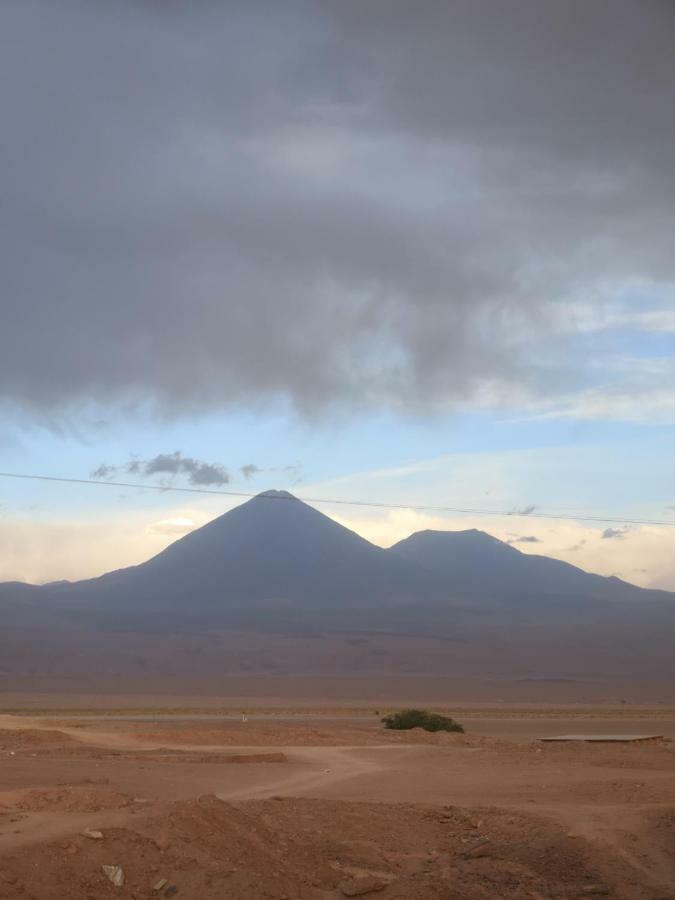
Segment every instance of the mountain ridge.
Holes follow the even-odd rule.
[[[378,547],[296,498],[261,495],[249,500],[178,540],[144,563],[80,582],[34,586],[23,584],[0,584],[0,685],[27,676],[31,686],[40,678],[49,690],[57,678],[89,683],[94,674],[121,679],[212,679],[248,672],[275,676],[338,674],[442,675],[482,679],[644,677],[675,673],[671,636],[675,628],[675,594],[661,594],[585,572],[560,561],[524,553],[475,528],[457,532],[418,532],[388,549]]]
[[[362,604],[447,599],[455,595],[575,595],[582,594],[597,598],[637,596],[653,592],[616,578],[596,575],[566,562],[538,554],[525,553],[482,530],[473,528],[451,531],[428,529],[417,531],[386,549],[375,545],[288,492],[273,490],[262,492],[175,541],[144,562],[76,582],[52,582],[39,588],[58,597],[81,597],[88,594],[103,602],[114,599],[115,593],[140,592],[148,603],[188,593],[194,603],[196,593],[211,604],[223,600],[245,602],[268,600],[291,603],[324,605],[337,602]],[[0,586],[5,591],[13,589],[9,583]]]

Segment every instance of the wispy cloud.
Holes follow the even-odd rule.
[[[181,517],[173,517],[155,522],[146,527],[146,533],[152,534],[171,535],[177,536],[186,534],[192,531],[197,527],[195,523],[192,519]]]
[[[594,305],[577,303],[565,305],[565,316],[560,318],[560,325],[574,331],[589,333],[620,329],[637,332],[662,333],[675,333],[675,311],[671,309],[661,309],[641,310],[621,308],[619,304],[606,302]],[[647,285],[644,290],[648,294],[658,292],[653,286]]]
[[[588,542],[587,539],[581,539],[566,549],[564,552],[571,552],[575,553],[581,550],[585,547]]]
[[[646,384],[644,379],[637,381],[626,374],[620,379],[620,383],[578,392],[547,404],[545,408],[538,404],[532,406],[532,419],[570,419],[627,422],[637,424],[660,425],[675,424],[675,390],[663,386],[663,367],[659,365],[659,375],[652,374]],[[654,369],[654,364],[650,362],[650,368]]]
[[[509,515],[518,516],[527,516],[532,514],[539,508],[535,505],[531,504],[520,508],[515,508],[508,512]]]
[[[244,465],[239,468],[239,470],[242,475],[247,481],[251,479],[258,474],[264,471],[263,469],[255,464],[250,463]]]
[[[609,539],[623,539],[629,531],[629,528],[627,526],[618,528],[611,527],[605,528],[601,535],[601,538],[606,540]]]

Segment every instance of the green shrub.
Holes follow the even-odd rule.
[[[408,709],[385,716],[382,721],[387,729],[406,730],[420,727],[429,732],[447,731],[464,733],[464,729],[461,725],[449,717],[419,709]]]

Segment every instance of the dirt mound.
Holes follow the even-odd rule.
[[[316,854],[331,861],[332,868],[349,875],[369,873],[392,882],[381,895],[385,897],[428,897],[477,898],[573,897],[578,889],[599,879],[588,865],[581,849],[570,841],[560,827],[540,818],[487,809],[470,810],[455,808],[425,810],[401,804],[392,806],[304,800],[283,800],[248,805],[260,809],[263,820],[284,833],[292,833],[298,841],[313,843]]]
[[[0,808],[7,808],[24,812],[97,812],[102,810],[119,809],[129,806],[133,802],[131,798],[124,794],[108,788],[96,786],[76,786],[72,787],[22,790],[0,794]]]
[[[16,730],[0,730],[0,751],[13,751],[26,749],[53,748],[78,744],[72,737],[58,730],[44,729],[18,729]]]
[[[105,828],[103,840],[93,841],[79,835],[65,842],[54,842],[40,847],[40,866],[35,866],[35,847],[4,857],[0,878],[0,898],[15,900],[58,897],[62,900],[115,896],[121,898],[154,896],[152,886],[167,878],[165,889],[173,885],[179,890],[177,896],[205,900],[250,900],[254,898],[302,898],[316,900],[326,895],[315,886],[331,877],[331,872],[308,849],[295,845],[253,816],[210,797],[174,804],[160,817],[138,822],[134,828]],[[122,889],[112,887],[102,869],[103,865],[121,865],[126,883]]]
[[[4,857],[0,879],[0,899],[23,900],[58,896],[62,900],[114,896],[125,898],[151,896],[152,886],[164,878],[177,888],[177,895],[205,900],[249,900],[253,897],[304,900],[343,896],[342,891],[354,885],[376,884],[382,900],[479,900],[539,898],[558,900],[589,896],[592,889],[614,898],[652,898],[669,896],[651,889],[628,860],[602,853],[585,841],[572,838],[559,826],[543,818],[494,809],[423,809],[405,804],[379,804],[300,799],[255,801],[235,808],[208,795],[194,801],[173,803],[159,816],[136,821],[130,827],[105,829],[104,839],[93,842],[81,836],[40,846],[38,867],[34,847]],[[103,865],[121,865],[125,875],[125,888],[113,888],[102,871]],[[664,814],[654,825],[666,840],[672,823]]]
[[[230,755],[225,758],[228,763],[240,764],[257,763],[282,763],[287,762],[287,758],[285,754],[280,752],[274,753],[240,754]]]

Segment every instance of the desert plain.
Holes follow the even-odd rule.
[[[312,900],[358,896],[413,898],[570,900],[592,896],[631,900],[675,899],[675,707],[667,703],[542,701],[537,690],[527,699],[444,703],[433,695],[427,706],[452,715],[465,726],[465,734],[387,731],[380,716],[412,703],[392,698],[336,699],[337,688],[312,702],[310,689],[293,696],[265,696],[262,688],[252,697],[81,696],[77,703],[60,694],[5,693],[0,721],[0,898],[8,900],[84,900],[174,897],[190,900],[246,900],[258,898]],[[659,734],[663,739],[645,744],[544,743],[540,738],[569,732]]]

